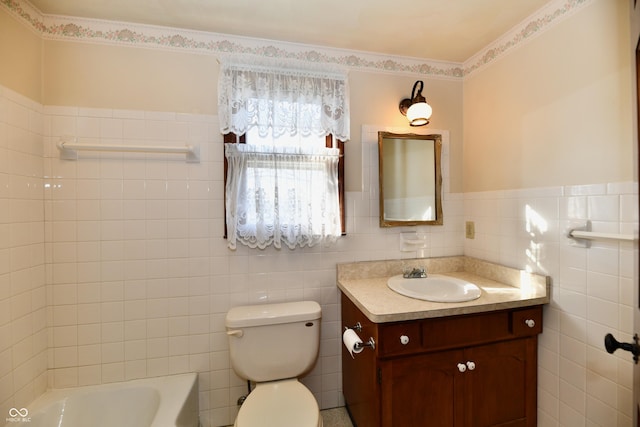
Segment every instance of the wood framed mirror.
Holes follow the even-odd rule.
[[[438,134],[427,135],[409,134],[398,134],[386,132],[378,132],[379,183],[380,205],[380,227],[423,225],[443,225],[442,194],[441,152],[442,146],[442,136]]]

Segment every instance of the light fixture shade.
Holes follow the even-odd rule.
[[[408,109],[406,113],[407,118],[411,126],[421,126],[425,125],[429,123],[429,119],[432,114],[432,107],[428,103],[424,102],[418,102],[411,105]]]

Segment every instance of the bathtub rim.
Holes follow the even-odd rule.
[[[198,373],[187,373],[164,376],[127,380],[127,381],[54,389],[49,389],[26,406],[30,414],[34,414],[52,404],[69,396],[98,391],[116,390],[125,388],[149,387],[158,391],[160,398],[159,405],[150,427],[182,427],[190,424],[180,424],[180,420],[189,419],[189,412],[195,412],[195,426],[198,426]],[[191,402],[192,408],[188,407]]]

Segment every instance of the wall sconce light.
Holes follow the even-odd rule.
[[[410,126],[420,126],[427,125],[432,114],[432,107],[427,103],[425,98],[422,94],[423,86],[423,81],[416,81],[413,87],[412,92],[411,99],[404,98],[399,105],[399,109],[402,114],[406,116],[410,123]],[[418,92],[415,91],[419,84]]]

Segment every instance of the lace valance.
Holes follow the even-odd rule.
[[[323,136],[332,134],[340,140],[347,141],[350,133],[348,80],[346,73],[328,72],[320,70],[298,69],[281,69],[261,64],[241,64],[225,62],[221,64],[218,86],[218,111],[221,133],[232,132],[242,136],[250,127],[257,126],[262,137],[273,131],[274,138],[287,133],[293,136],[299,133],[304,136],[312,135]]]

